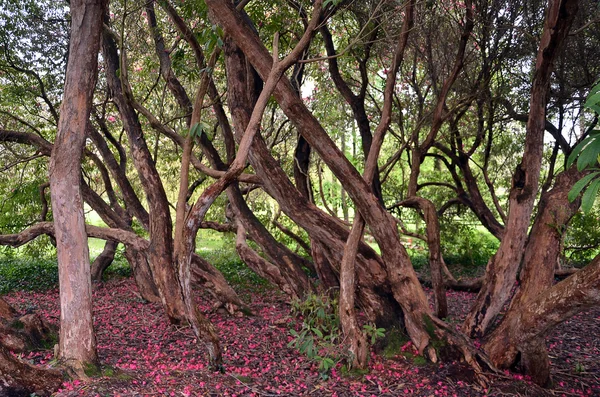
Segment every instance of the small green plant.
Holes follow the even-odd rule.
[[[319,369],[322,378],[327,379],[332,368],[345,357],[338,343],[341,337],[341,332],[338,311],[338,297],[331,298],[325,295],[309,294],[304,301],[292,301],[291,315],[302,318],[301,330],[289,329],[293,339],[287,347],[293,347],[313,361],[319,364]]]
[[[580,374],[586,372],[586,370],[585,366],[581,363],[577,362],[574,368],[575,373]]]
[[[370,340],[371,345],[374,345],[377,340],[383,338],[385,335],[385,328],[377,328],[375,324],[370,323],[363,325],[363,327],[364,333],[368,340]]]
[[[290,329],[289,333],[294,337],[287,347],[293,347],[319,365],[319,370],[323,379],[327,379],[332,368],[338,363],[349,357],[341,344],[342,338],[342,332],[340,327],[338,299],[335,295],[331,297],[326,295],[310,294],[305,300],[292,302],[291,315],[302,318],[302,327],[298,330]],[[368,341],[373,345],[379,339],[385,337],[385,328],[377,328],[375,324],[370,323],[363,326],[363,330]]]

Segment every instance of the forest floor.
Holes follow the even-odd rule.
[[[217,312],[208,315],[221,335],[226,372],[218,373],[208,370],[205,349],[198,348],[189,328],[169,325],[159,305],[141,302],[132,279],[114,279],[96,287],[94,293],[94,311],[98,350],[105,374],[88,382],[73,381],[64,383],[56,397],[89,396],[384,396],[600,396],[600,309],[580,314],[557,328],[547,339],[552,365],[553,385],[552,389],[541,389],[517,374],[490,375],[491,385],[486,390],[476,384],[469,370],[456,363],[428,364],[404,354],[384,359],[382,354],[372,354],[367,374],[345,375],[340,363],[331,372],[328,379],[323,379],[316,364],[286,345],[292,340],[288,330],[298,322],[290,316],[290,306],[283,295],[274,291],[242,292],[254,315],[239,317]],[[19,311],[37,310],[53,324],[59,325],[59,306],[57,289],[44,292],[13,292],[4,297]],[[448,292],[451,321],[460,323],[475,294]],[[36,351],[22,357],[36,364],[48,364],[52,359],[52,351]],[[209,311],[209,303],[200,298],[201,309]]]

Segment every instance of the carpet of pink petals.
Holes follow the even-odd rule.
[[[291,339],[288,330],[297,321],[289,317],[289,307],[284,296],[277,292],[243,293],[254,316],[234,317],[224,313],[210,313],[209,317],[218,329],[224,351],[225,373],[217,373],[208,369],[206,352],[196,341],[189,328],[169,325],[159,305],[143,303],[137,294],[135,285],[131,279],[115,279],[96,287],[94,293],[94,313],[98,352],[103,365],[119,370],[113,376],[96,378],[89,382],[73,381],[64,383],[56,397],[91,396],[295,396],[477,396],[600,396],[600,309],[580,314],[561,326],[548,336],[548,345],[553,365],[554,386],[546,391],[534,385],[521,375],[509,373],[491,376],[490,386],[485,389],[469,380],[467,369],[455,363],[418,365],[401,355],[389,360],[373,353],[367,374],[356,377],[344,376],[339,365],[332,371],[329,380],[322,379],[316,364],[286,345]],[[5,297],[16,308],[23,311],[34,308],[52,323],[58,325],[59,317],[58,291],[41,292],[13,292]],[[468,293],[448,292],[451,318],[458,323],[463,316],[474,296]],[[46,365],[52,361],[52,351],[36,351],[22,357],[40,365]],[[200,308],[209,312],[210,302],[199,299]]]

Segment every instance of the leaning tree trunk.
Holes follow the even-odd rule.
[[[523,157],[514,174],[509,199],[509,212],[504,235],[497,253],[490,259],[486,271],[485,279],[476,301],[463,326],[463,331],[472,336],[484,336],[510,295],[523,254],[528,229],[538,187],[543,151],[543,140],[545,128],[547,96],[554,59],[559,55],[559,48],[568,32],[578,8],[577,0],[555,0],[550,2],[537,57],[535,74],[531,91],[530,108],[524,152]]]
[[[521,283],[508,311],[500,324],[490,336],[489,340],[484,346],[494,364],[500,368],[508,368],[513,366],[518,357],[520,357],[525,373],[531,376],[533,381],[541,385],[546,385],[550,378],[550,366],[544,338],[531,339],[525,344],[519,346],[519,336],[522,332],[522,317],[534,300],[552,286],[554,279],[555,263],[560,254],[561,242],[568,223],[579,207],[580,201],[569,202],[568,194],[572,186],[583,175],[574,166],[558,176],[554,188],[542,195],[539,205],[538,213],[526,246],[521,274]]]
[[[403,206],[416,208],[422,211],[426,226],[427,241],[429,253],[429,260],[431,279],[434,295],[434,311],[439,318],[445,318],[448,313],[448,308],[442,270],[443,266],[443,259],[441,253],[440,227],[436,209],[432,202],[426,199],[415,196],[401,202]]]
[[[68,61],[63,100],[57,135],[49,166],[52,208],[53,212],[59,269],[60,300],[61,304],[59,358],[77,377],[86,377],[84,370],[88,366],[96,366],[98,362],[95,337],[93,327],[89,253],[88,249],[82,198],[80,190],[81,170],[81,161],[97,75],[97,63],[103,14],[107,3],[102,0],[83,1],[73,0],[70,4],[72,18]]]
[[[296,189],[278,163],[272,156],[262,137],[258,134],[253,141],[249,160],[262,182],[263,189],[278,202],[282,211],[301,227],[307,231],[312,240],[320,241],[324,249],[323,253],[332,265],[339,265],[349,233],[347,227],[322,211],[309,201]],[[387,274],[378,255],[367,245],[361,242],[357,259],[361,277],[357,280],[360,287],[358,291],[360,304],[369,320],[383,327],[388,327],[401,321],[401,313],[397,304],[393,299],[387,280]],[[248,122],[252,107],[253,94],[248,92],[247,87],[255,86],[252,82],[252,71],[247,69],[246,59],[240,50],[229,38],[225,39],[225,50],[228,81],[228,100],[235,128],[243,131]]]
[[[426,296],[412,267],[408,254],[400,241],[396,228],[396,222],[381,205],[367,184],[357,171],[339,150],[323,128],[297,96],[286,78],[282,78],[275,91],[274,95],[285,114],[291,119],[310,145],[321,157],[340,181],[364,218],[382,251],[390,288],[396,301],[402,306],[406,328],[412,340],[421,352],[429,346],[430,337],[426,329],[425,318],[431,314]],[[240,47],[263,80],[267,79],[272,63],[268,50],[262,44],[259,37],[250,28],[229,2],[219,2],[215,0],[206,0],[213,17],[225,31]]]
[[[109,240],[105,244],[104,248],[100,255],[92,262],[91,269],[91,280],[95,282],[100,282],[106,269],[112,264],[115,255],[118,242],[113,241]]]

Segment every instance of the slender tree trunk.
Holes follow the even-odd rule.
[[[443,267],[441,251],[440,228],[436,210],[434,204],[430,201],[426,199],[418,197],[413,197],[401,202],[404,206],[416,208],[422,211],[425,220],[426,226],[427,241],[429,253],[429,261],[433,291],[434,291],[434,311],[439,318],[445,318],[448,313],[448,308],[442,270]]]
[[[509,296],[516,279],[517,272],[522,259],[527,234],[538,187],[543,151],[543,138],[545,129],[547,96],[554,59],[558,56],[560,47],[569,30],[578,8],[578,0],[552,0],[549,5],[545,25],[538,52],[534,79],[531,91],[530,108],[524,152],[523,157],[514,174],[509,199],[509,212],[504,235],[497,253],[490,259],[486,271],[485,279],[476,301],[463,326],[463,331],[472,336],[483,336],[491,325]]]
[[[103,14],[107,3],[102,0],[81,1],[73,0],[70,4],[72,17],[69,52],[63,100],[57,135],[50,162],[50,178],[51,194],[59,270],[61,316],[59,358],[77,377],[85,377],[84,369],[88,366],[96,366],[98,362],[92,316],[92,302],[89,255],[83,210],[83,202],[80,190],[81,170],[81,161],[88,122],[97,75],[97,62]]]
[[[108,240],[105,244],[104,248],[101,254],[92,262],[91,269],[91,280],[95,282],[100,282],[105,271],[113,262],[118,242]]]

